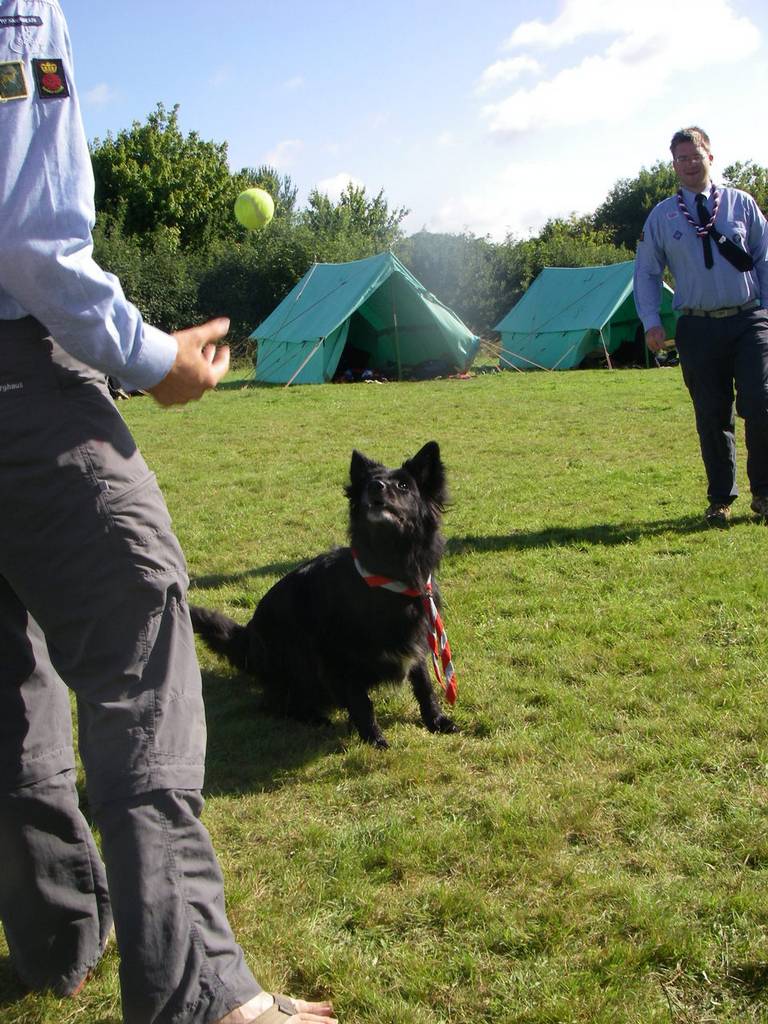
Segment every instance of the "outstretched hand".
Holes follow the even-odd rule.
[[[221,316],[198,326],[174,332],[178,347],[176,359],[167,375],[153,387],[148,390],[159,404],[167,406],[199,400],[205,391],[216,387],[229,368],[230,352],[227,345],[217,347],[215,343],[226,336],[231,321]]]

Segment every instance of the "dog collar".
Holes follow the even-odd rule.
[[[405,596],[418,597],[422,596],[421,591],[412,587],[407,584],[382,575],[375,574],[366,569],[359,560],[356,551],[352,548],[352,554],[355,566],[358,572],[369,587],[380,587]],[[431,588],[431,574],[427,581],[427,588]]]
[[[428,577],[423,591],[395,579],[369,572],[360,562],[356,551],[352,549],[353,561],[358,572],[368,586],[382,588],[405,596],[421,598],[424,607],[429,619],[428,640],[432,656],[433,667],[437,680],[443,689],[448,703],[454,705],[457,694],[457,680],[446,632],[434,599],[431,573]]]

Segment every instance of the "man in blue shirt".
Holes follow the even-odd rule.
[[[221,873],[207,832],[200,822],[206,732],[200,678],[188,610],[186,566],[159,489],[107,392],[106,374],[130,388],[147,390],[162,405],[185,404],[216,385],[228,368],[229,350],[215,346],[229,328],[225,318],[170,335],[151,327],[92,257],[93,176],[78,104],[68,32],[57,0],[0,0],[0,914],[14,969],[29,988],[76,995],[102,953],[115,918],[124,1024],[276,1024],[281,1021],[333,1024],[331,1004],[287,1000],[261,992],[226,921]],[[78,803],[67,683],[77,697],[79,742],[92,814],[101,834],[103,862]]]
[[[693,127],[676,132],[671,141],[672,162],[681,187],[677,195],[660,202],[649,214],[637,246],[634,285],[636,307],[645,329],[647,346],[657,352],[666,342],[659,312],[663,271],[668,266],[675,280],[674,307],[681,312],[676,331],[676,342],[685,381],[694,405],[697,429],[708,482],[707,522],[726,526],[731,516],[731,505],[736,497],[735,413],[744,418],[748,477],[752,494],[751,509],[764,521],[768,516],[768,267],[768,225],[753,198],[741,190],[713,185],[710,179],[712,160],[709,138],[701,128]]]

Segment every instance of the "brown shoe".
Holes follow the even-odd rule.
[[[768,496],[754,496],[751,503],[751,509],[759,518],[764,520],[768,519]]]
[[[75,999],[79,997],[86,985],[92,977],[96,966],[93,967],[84,976],[73,990],[67,993],[66,997]],[[112,924],[108,932],[101,950],[101,956],[105,951],[115,940],[115,935],[114,924]]]
[[[711,503],[705,513],[706,522],[711,526],[722,527],[727,527],[731,518],[732,513],[730,505],[726,504]]]

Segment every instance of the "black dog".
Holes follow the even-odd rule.
[[[388,746],[377,722],[368,692],[378,684],[402,681],[407,674],[426,726],[433,732],[456,732],[456,725],[441,709],[427,670],[431,641],[445,670],[449,701],[456,695],[449,648],[440,654],[440,638],[432,632],[429,593],[431,576],[444,550],[439,521],[447,498],[445,472],[437,443],[432,441],[398,469],[389,469],[353,450],[348,487],[350,547],[335,549],[310,560],[283,577],[264,595],[246,627],[219,613],[191,606],[193,626],[212,650],[227,657],[235,666],[253,673],[276,709],[296,718],[318,722],[330,709],[345,707],[362,740],[380,747]],[[433,614],[440,603],[436,585],[432,582]]]

